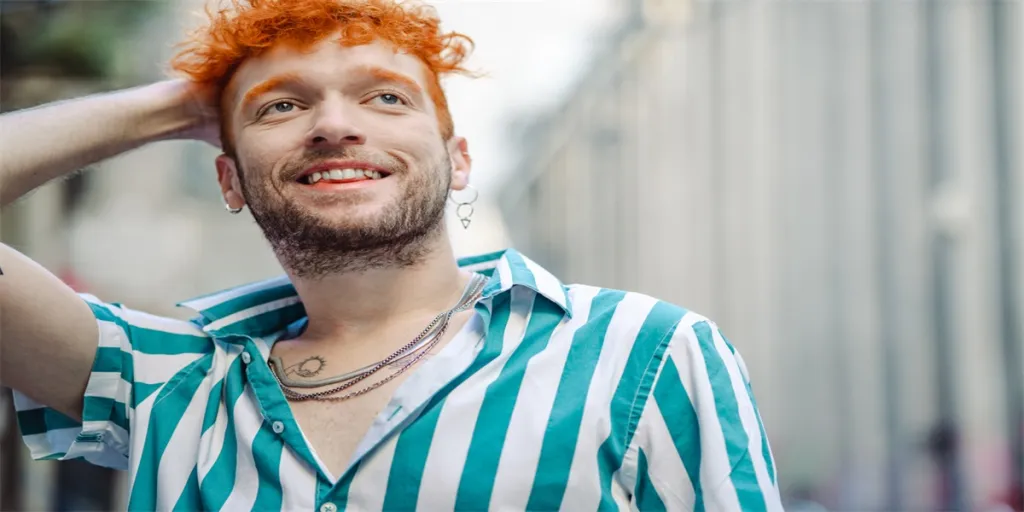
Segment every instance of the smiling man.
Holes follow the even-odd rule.
[[[467,189],[471,166],[466,140],[456,135],[439,80],[461,67],[472,43],[464,35],[442,32],[431,8],[388,0],[249,0],[215,11],[172,63],[184,78],[0,116],[0,198],[5,205],[51,179],[149,142],[186,138],[204,140],[224,148],[214,165],[227,210],[235,214],[249,207],[287,275],[184,301],[197,315],[191,323],[158,317],[72,291],[51,274],[8,247],[0,245],[0,327],[3,383],[14,389],[21,433],[36,459],[77,459],[130,471],[130,510],[608,510],[780,510],[776,470],[742,359],[713,323],[700,315],[640,294],[564,283],[515,250],[456,260],[443,221],[448,194]]]

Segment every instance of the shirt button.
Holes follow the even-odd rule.
[[[320,508],[320,512],[336,512],[337,510],[337,506],[331,502],[325,502]]]
[[[241,356],[243,363],[248,364],[251,362],[251,357],[249,353],[244,351],[241,355]]]
[[[273,432],[279,434],[283,432],[285,428],[283,422],[279,421],[274,421],[272,424],[272,428]]]

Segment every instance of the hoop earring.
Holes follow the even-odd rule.
[[[225,204],[225,208],[228,212],[232,214],[236,214],[240,213],[243,209],[245,207],[231,208],[229,204]]]
[[[466,188],[470,189],[473,193],[472,198],[466,201],[458,201],[453,198],[454,191],[449,194],[449,198],[453,203],[457,205],[456,210],[456,214],[463,226],[467,230],[471,222],[471,218],[475,211],[473,205],[479,197],[479,191],[474,187],[467,184]]]

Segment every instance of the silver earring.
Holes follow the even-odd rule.
[[[479,196],[479,192],[475,188],[467,184],[466,187],[471,190],[473,194],[472,198],[466,201],[458,201],[453,198],[451,193],[448,198],[457,205],[456,214],[463,226],[467,230],[471,222],[471,218],[475,211],[473,205],[477,200]]]
[[[229,213],[233,214],[237,214],[241,212],[243,210],[244,206],[243,207],[233,208],[229,206],[231,205],[225,204],[225,208]]]

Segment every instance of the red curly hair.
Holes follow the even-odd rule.
[[[443,76],[451,73],[472,74],[462,65],[474,46],[471,38],[457,32],[441,33],[439,20],[433,8],[417,2],[412,4],[397,0],[230,0],[230,6],[213,10],[209,5],[206,10],[209,24],[196,30],[178,46],[183,49],[171,59],[171,68],[193,81],[214,86],[220,98],[236,70],[245,60],[259,55],[280,42],[295,45],[300,49],[309,47],[331,34],[341,30],[341,45],[356,46],[379,40],[393,44],[396,48],[420,59],[429,70],[427,91],[437,110],[440,130],[445,141],[454,135],[454,126],[440,81]],[[227,123],[222,123],[221,136],[225,151],[230,153]]]

